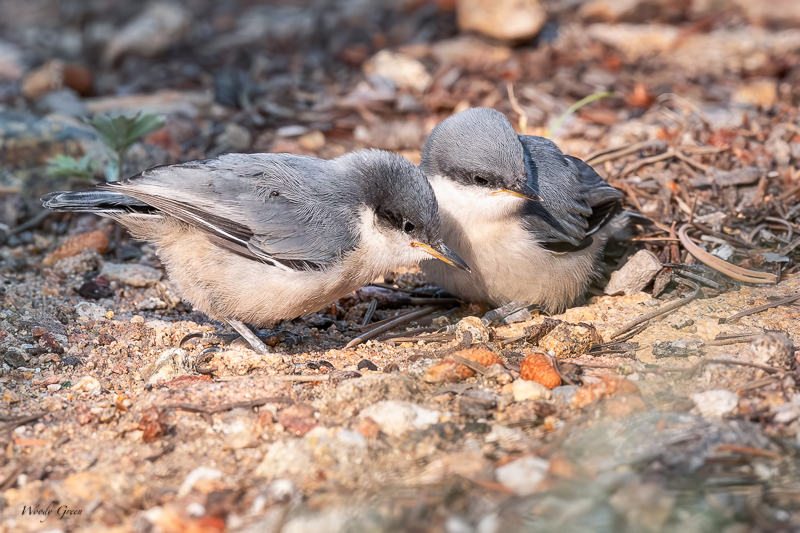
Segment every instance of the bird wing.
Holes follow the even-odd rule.
[[[353,209],[348,209],[347,194],[331,194],[328,162],[314,158],[284,154],[227,154],[215,159],[158,167],[146,171],[128,180],[107,185],[105,189],[123,192],[155,208],[165,214],[181,220],[210,234],[213,242],[243,256],[279,264],[288,268],[322,268],[356,246],[358,239],[357,229],[351,220]]]
[[[529,185],[539,192],[542,202],[528,202],[524,208],[529,231],[536,235],[541,245],[554,253],[561,253],[579,251],[592,244],[592,235],[610,221],[621,207],[621,193],[606,183],[588,164],[572,156],[565,156],[555,144],[544,138],[533,136],[520,136],[526,159]]]

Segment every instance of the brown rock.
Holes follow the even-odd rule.
[[[423,380],[429,383],[457,382],[475,375],[475,372],[471,369],[458,363],[454,359],[447,358],[428,369],[423,378]],[[502,364],[502,360],[495,354],[483,348],[471,348],[459,351],[454,354],[475,362],[487,368],[495,364]]]
[[[545,336],[539,343],[539,347],[548,351],[552,350],[557,358],[576,357],[585,354],[594,344],[600,344],[604,341],[593,325],[582,323],[574,324],[562,323]]]
[[[460,31],[474,31],[490,37],[504,41],[521,41],[530,39],[536,36],[546,21],[546,12],[537,0],[457,0],[457,20]]]
[[[67,64],[59,60],[51,60],[29,74],[22,83],[21,91],[24,96],[31,100],[38,100],[50,92],[61,90],[65,87],[71,88],[81,95],[85,95],[91,93],[93,82],[92,73],[86,67],[75,64]]]
[[[612,295],[622,292],[628,294],[643,290],[656,276],[662,268],[662,264],[654,254],[647,250],[641,250],[634,255],[618,270],[612,273],[610,280],[604,290],[605,294]]]
[[[532,352],[526,356],[520,364],[520,377],[525,380],[530,380],[541,384],[549,389],[552,389],[561,385],[562,381],[560,377],[552,365],[549,358],[543,353]]]
[[[640,392],[637,386],[631,381],[627,379],[606,376],[602,376],[600,382],[591,383],[580,388],[572,398],[570,402],[573,408],[581,408],[603,398],[609,398],[617,394],[639,396]]]
[[[732,101],[742,104],[763,107],[770,107],[776,104],[778,100],[777,84],[776,80],[770,78],[754,79],[747,83],[740,84],[732,97]]]
[[[370,417],[364,417],[359,420],[356,430],[366,439],[370,439],[375,438],[378,436],[380,429],[379,425]]]
[[[284,426],[285,430],[299,437],[301,437],[318,425],[314,417],[314,409],[306,404],[296,403],[282,410],[278,414],[278,420],[280,424]]]
[[[61,259],[75,256],[87,250],[95,251],[100,254],[104,254],[109,249],[109,241],[107,236],[101,231],[98,230],[74,236],[71,238],[53,252],[49,254],[44,258],[43,263],[46,266],[52,266]]]

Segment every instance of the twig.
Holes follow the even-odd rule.
[[[437,307],[431,306],[427,306],[419,310],[406,314],[368,332],[350,341],[345,347],[345,349],[349,349],[361,343],[378,336],[382,333],[400,325],[404,324],[431,313],[435,311]]]
[[[476,362],[455,354],[450,356],[453,360],[481,374],[484,374],[487,368],[480,364]]]
[[[722,324],[729,323],[743,317],[747,316],[766,310],[784,305],[790,304],[800,299],[800,294],[794,294],[796,295],[779,300],[743,311],[729,317],[720,319],[718,322]]]
[[[700,248],[689,238],[687,233],[690,225],[685,224],[678,230],[678,235],[683,245],[690,254],[708,266],[739,281],[754,283],[768,283],[773,284],[777,282],[777,276],[768,273],[752,271],[735,266],[704,251]]]
[[[603,92],[599,93],[595,93],[587,96],[577,102],[571,106],[563,113],[556,120],[548,130],[548,138],[552,138],[553,134],[568,116],[584,106],[592,102],[603,98],[614,97],[616,93],[610,92]]]
[[[672,150],[667,151],[667,152],[638,160],[630,164],[620,172],[619,177],[624,176],[644,166],[648,165],[668,159],[674,156],[675,152]]]
[[[747,335],[738,336],[730,338],[716,339],[712,341],[705,341],[704,344],[706,346],[720,346],[751,342],[760,334],[749,334]]]
[[[519,119],[520,133],[523,135],[527,135],[528,118],[527,114],[524,110],[519,104],[514,94],[513,85],[509,80],[506,85],[510,102],[513,109],[519,115]]]
[[[377,299],[372,299],[362,321],[361,328],[366,327],[369,323],[374,313],[377,308]]]
[[[225,403],[212,408],[208,408],[204,406],[185,403],[170,404],[162,407],[159,409],[176,409],[196,413],[213,414],[231,410],[238,408],[249,408],[261,406],[270,403],[292,404],[295,401],[290,398],[281,396],[283,397],[268,397],[247,401]]]
[[[626,147],[606,149],[597,151],[589,155],[585,160],[586,164],[597,165],[623,157],[639,151],[650,150],[665,150],[668,144],[662,140],[652,140],[635,143]]]
[[[783,456],[777,453],[753,447],[730,444],[721,444],[717,449],[718,452],[727,452],[761,456],[777,460],[783,459]]]
[[[739,366],[745,366],[760,369],[772,374],[778,374],[782,376],[786,374],[785,370],[768,365],[746,361],[730,359],[705,359],[694,365],[687,368],[664,368],[665,371],[674,372],[693,372],[705,365],[712,364],[732,365]]]
[[[626,324],[612,334],[611,336],[612,340],[640,324],[648,321],[663,314],[673,311],[688,303],[697,297],[700,292],[700,286],[689,280],[683,279],[680,281],[694,287],[694,292],[688,296],[677,301],[668,304],[650,313],[645,314]]]
[[[782,376],[771,375],[748,383],[737,389],[737,393],[740,393],[758,388],[778,382],[782,379]]]
[[[765,220],[783,225],[787,228],[787,234],[785,238],[785,243],[791,242],[794,235],[793,230],[793,225],[789,222],[781,218],[775,217],[765,217]]]
[[[42,412],[9,420],[5,425],[0,426],[0,433],[12,430],[19,426],[24,425],[37,420],[46,413]]]

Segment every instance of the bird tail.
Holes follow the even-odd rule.
[[[43,206],[55,211],[82,212],[92,212],[100,214],[129,213],[134,212],[146,212],[152,209],[149,205],[132,197],[118,192],[98,190],[87,190],[85,191],[59,191],[48,193],[41,198]]]

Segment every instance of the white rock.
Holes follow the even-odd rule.
[[[382,50],[366,62],[363,68],[366,74],[376,74],[394,82],[398,88],[408,88],[418,92],[423,92],[431,85],[432,77],[421,62],[407,55],[386,50]]]
[[[512,384],[512,392],[515,402],[521,402],[527,400],[550,399],[551,395],[550,391],[540,383],[533,381],[521,379],[517,379]]]
[[[148,365],[142,372],[142,377],[148,383],[155,384],[160,380],[169,381],[187,373],[185,365],[188,360],[186,352],[180,348],[172,348],[163,352],[156,361],[152,365]]]
[[[191,21],[191,15],[189,11],[178,3],[166,2],[160,2],[152,4],[139,15],[118,31],[106,47],[103,58],[105,64],[110,64],[118,57],[126,53],[133,53],[145,56],[153,56],[165,50],[171,45],[179,41],[189,28]]]
[[[628,294],[640,291],[649,283],[654,279],[657,274],[662,268],[662,264],[654,254],[646,250],[641,250],[633,256],[618,270],[612,273],[610,280],[604,290],[605,293],[611,295],[621,292]]]
[[[196,483],[200,481],[220,479],[223,477],[223,473],[216,469],[205,466],[200,466],[191,471],[186,477],[181,484],[177,494],[178,498],[185,496],[190,493]]]
[[[75,383],[71,386],[71,390],[84,391],[90,391],[95,390],[100,388],[101,386],[98,380],[91,376],[83,376]]]
[[[739,398],[737,394],[727,390],[712,390],[694,394],[692,398],[698,410],[702,415],[712,417],[721,417],[733,411],[738,405]]]
[[[89,302],[81,302],[75,306],[75,310],[79,318],[79,319],[90,320],[99,320],[105,317],[107,311],[102,307],[96,304]]]
[[[400,401],[383,401],[372,405],[361,411],[360,416],[372,418],[384,433],[395,436],[399,436],[412,429],[421,429],[438,422],[441,414],[437,411],[427,409],[413,403]]]
[[[140,264],[119,264],[106,262],[103,266],[101,273],[105,275],[111,280],[118,281],[125,284],[137,287],[142,287],[154,284],[162,278],[162,272],[158,270],[148,266]]]
[[[535,492],[539,483],[545,478],[549,467],[549,461],[533,456],[527,456],[500,467],[495,470],[495,476],[498,482],[510,489],[518,496],[526,496]]]
[[[545,9],[541,6],[538,0],[457,0],[457,22],[461,31],[475,31],[496,39],[507,41],[518,41],[533,38],[540,30],[545,23],[547,17]]]
[[[466,317],[458,322],[455,334],[456,340],[461,344],[466,344],[468,339],[470,344],[489,342],[490,338],[489,330],[479,317]]]

